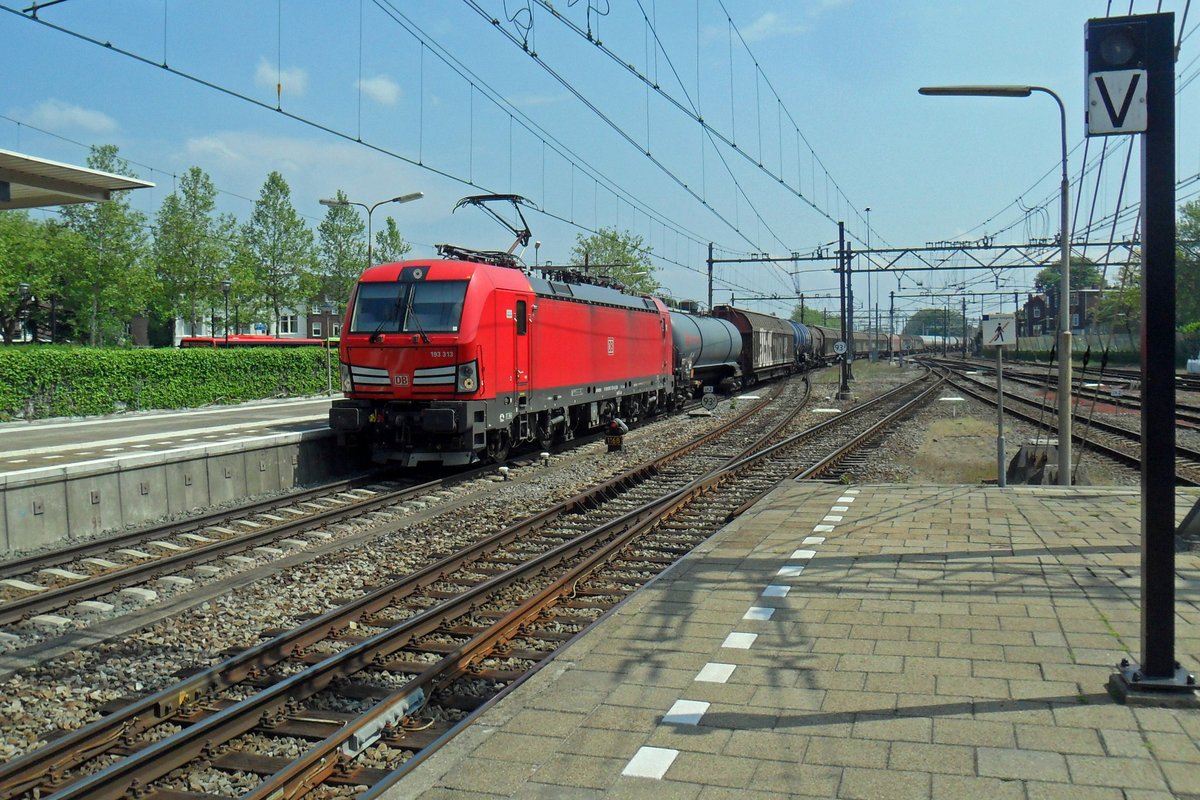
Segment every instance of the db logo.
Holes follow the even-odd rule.
[[[407,386],[409,382],[408,375],[396,375],[394,379],[395,385],[400,386]]]

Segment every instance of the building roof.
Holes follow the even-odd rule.
[[[110,201],[112,191],[154,187],[153,183],[92,169],[70,165],[0,149],[0,210],[43,207],[77,203]]]

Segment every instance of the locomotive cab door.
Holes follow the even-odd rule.
[[[532,338],[529,324],[531,315],[532,295],[517,295],[514,306],[514,392],[516,396],[519,432],[523,437],[527,435],[527,420],[525,416],[529,410],[529,397],[532,387],[531,373],[532,355]]]

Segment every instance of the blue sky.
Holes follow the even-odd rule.
[[[44,26],[1,0],[0,24],[13,67],[0,106],[0,147],[78,164],[86,160],[86,145],[112,143],[156,189],[135,193],[134,204],[151,215],[185,169],[198,164],[221,190],[220,209],[245,220],[269,170],[279,170],[292,187],[294,204],[316,227],[325,210],[317,202],[340,189],[363,203],[423,190],[423,201],[377,210],[375,226],[390,213],[423,257],[440,241],[500,250],[512,243],[508,233],[472,208],[450,213],[457,198],[486,191],[521,193],[546,212],[528,214],[540,261],[565,262],[577,233],[605,225],[633,230],[655,249],[658,280],[675,296],[704,299],[706,242],[715,241],[719,255],[806,253],[837,238],[837,219],[865,243],[869,207],[872,244],[897,247],[986,236],[1013,243],[1057,234],[1058,112],[1051,98],[930,98],[916,94],[922,84],[1027,83],[1055,88],[1066,102],[1072,180],[1083,166],[1084,24],[1091,17],[1129,13],[1131,0],[790,0],[587,0],[559,4],[562,21],[528,0],[389,2],[346,0],[65,2],[38,11]],[[754,295],[823,294],[837,286],[829,263],[717,265],[715,298],[786,315],[794,300],[746,301]],[[1136,201],[1138,154],[1125,175],[1126,137],[1109,140],[1104,169],[1086,177],[1081,220],[1104,218],[1118,207]],[[876,277],[870,291],[886,312],[888,294],[946,285],[1025,292],[1035,271],[1008,270],[998,276],[964,270]],[[1178,93],[1178,178],[1200,174],[1200,122],[1196,109],[1199,80]],[[1198,71],[1200,8],[1188,15],[1179,61],[1180,85]],[[1188,0],[1162,0],[1179,25]],[[996,300],[972,300],[968,315],[996,310]],[[1132,0],[1132,13],[1154,13],[1159,0]],[[896,308],[909,312],[930,304],[926,299],[900,299]],[[856,279],[857,301],[866,303],[867,278]],[[1128,216],[1115,228],[1118,238],[1133,228]],[[1088,158],[1094,160],[1105,142],[1093,139]],[[714,136],[707,138],[693,116],[702,116]]]

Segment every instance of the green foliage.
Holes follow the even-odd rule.
[[[242,229],[241,248],[238,259],[241,268],[250,270],[272,316],[271,334],[278,333],[281,312],[304,302],[301,277],[313,271],[315,264],[313,233],[292,205],[290,188],[280,173],[272,171],[264,183],[250,219]]]
[[[1087,288],[1103,288],[1105,284],[1102,270],[1088,259],[1076,256],[1071,258],[1070,265],[1070,285],[1072,290]],[[1040,270],[1035,279],[1035,288],[1041,292],[1057,291],[1061,281],[1061,270],[1058,261]]]
[[[354,208],[347,204],[347,195],[340,188],[336,194],[336,200],[344,205],[332,205],[328,207],[324,218],[318,227],[318,271],[304,293],[309,297],[322,299],[344,308],[348,301],[351,289],[366,265],[367,254],[365,225]]]
[[[375,233],[375,243],[373,253],[373,261],[378,264],[398,261],[411,251],[412,247],[402,236],[394,219],[390,216],[385,219],[383,228]]]
[[[235,223],[232,217],[216,214],[216,189],[208,175],[198,167],[193,167],[180,179],[180,190],[166,197],[159,208],[154,229],[153,252],[158,291],[157,304],[170,317],[178,316],[185,321],[185,335],[201,335],[201,323],[214,307],[224,312],[224,297],[220,282],[227,277],[231,260]]]
[[[192,349],[132,349],[46,346],[0,347],[0,420],[105,414],[125,410],[176,409],[275,397],[287,397],[320,394],[327,390],[327,350],[317,347],[287,348],[250,348],[242,350]],[[335,380],[337,368],[336,353],[331,353]]]
[[[823,327],[840,328],[840,313],[832,313],[825,309],[815,308],[806,305],[802,308],[798,303],[794,308],[790,316],[792,320],[808,325],[815,325]]]
[[[930,308],[918,311],[909,318],[902,331],[903,335],[923,335],[961,337],[964,329],[964,317],[959,310],[951,309],[947,313],[946,309]]]
[[[572,266],[582,268],[586,265],[590,272],[612,278],[625,285],[628,291],[637,294],[656,294],[660,288],[653,276],[655,268],[650,258],[651,249],[644,244],[643,236],[627,232],[620,232],[613,228],[603,228],[597,233],[586,237],[582,234],[577,234],[577,239],[570,256]]]
[[[74,311],[74,336],[93,345],[124,341],[126,324],[131,317],[147,310],[154,279],[146,258],[145,215],[131,208],[127,192],[114,192],[110,203],[66,205],[60,211],[67,227],[78,234],[87,245],[78,252],[78,260],[68,266],[62,284],[65,305]],[[87,163],[90,168],[123,175],[135,174],[128,162],[118,157],[115,144],[93,147]]]
[[[1178,324],[1182,324],[1200,321],[1200,200],[1195,200],[1181,207],[1177,228],[1176,279],[1176,319]]]

